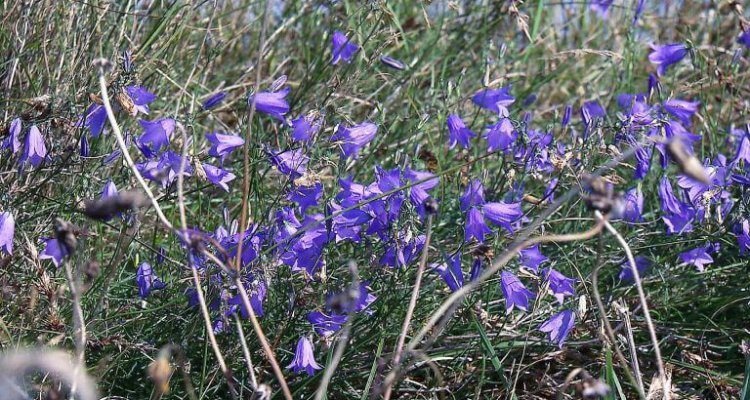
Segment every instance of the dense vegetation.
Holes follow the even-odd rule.
[[[436,1],[430,4],[404,1],[8,1],[3,2],[0,42],[0,300],[0,398],[134,398],[582,398],[750,398],[750,294],[750,133],[748,79],[750,28],[742,1]]]

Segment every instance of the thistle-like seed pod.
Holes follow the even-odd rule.
[[[679,167],[682,173],[695,180],[708,185],[712,182],[711,181],[703,166],[695,156],[687,151],[681,140],[672,140],[667,146],[668,153]]]

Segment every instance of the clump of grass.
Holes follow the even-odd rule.
[[[3,6],[0,130],[0,278],[2,289],[0,342],[8,356],[25,347],[56,347],[78,355],[103,394],[135,398],[328,397],[574,398],[586,394],[625,399],[671,391],[673,398],[733,398],[749,392],[742,344],[748,334],[748,169],[745,34],[748,24],[739,6],[690,3],[536,2],[287,2],[6,2]],[[82,397],[87,389],[67,384],[66,376],[19,376],[0,368],[15,390]],[[675,44],[671,54],[655,52],[670,64],[658,74],[654,46]],[[633,253],[643,293],[633,284],[625,249]],[[682,158],[666,150],[676,142],[689,147]],[[707,173],[708,185],[689,179]]]

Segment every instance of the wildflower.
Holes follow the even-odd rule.
[[[740,160],[744,161],[745,165],[750,165],[750,134],[744,134],[741,138],[739,144],[737,148],[737,152],[734,158],[731,163],[733,166],[738,164]]]
[[[319,182],[317,182],[309,186],[302,185],[293,187],[287,198],[290,201],[297,203],[300,209],[300,213],[304,214],[308,208],[317,206],[322,195],[323,185]]]
[[[362,224],[366,223],[371,217],[365,212],[359,209],[355,209],[343,211],[346,208],[333,202],[331,202],[331,213],[335,215],[331,223],[332,229],[335,235],[335,239],[337,243],[347,240],[351,240],[357,244],[360,240],[360,233],[362,228]]]
[[[80,145],[80,149],[79,153],[81,157],[88,157],[90,153],[90,146],[88,140],[87,135],[83,135],[81,136]]]
[[[316,119],[308,116],[301,116],[292,121],[292,129],[293,127],[292,136],[293,140],[308,143],[312,141],[321,128],[322,124],[320,119]]]
[[[97,138],[104,130],[104,126],[107,119],[107,113],[104,106],[96,103],[93,103],[86,111],[79,124],[83,123],[88,128],[90,133],[93,138]]]
[[[705,265],[713,263],[713,258],[708,254],[707,249],[703,247],[699,247],[682,253],[679,256],[682,261],[687,264],[695,266],[699,272],[703,272],[705,268]]]
[[[439,179],[440,178],[429,172],[412,170],[407,167],[403,173],[405,178],[412,183],[416,183],[410,189],[409,198],[416,208],[417,213],[423,218],[425,217],[426,207],[428,200],[433,200],[428,192],[435,188],[439,183]]]
[[[387,56],[381,56],[380,59],[381,63],[386,66],[390,68],[398,70],[402,70],[406,69],[406,67],[404,63],[394,58]]]
[[[581,116],[584,123],[585,129],[589,130],[588,129],[593,121],[598,118],[602,118],[606,116],[606,112],[602,106],[600,105],[598,101],[588,101],[583,104],[580,110]]]
[[[271,161],[281,173],[288,176],[292,179],[298,178],[304,175],[307,171],[307,165],[309,161],[309,157],[304,154],[304,150],[301,148],[282,151],[267,150],[270,156]]]
[[[622,213],[622,219],[628,222],[633,223],[641,221],[643,208],[644,198],[640,185],[628,190],[624,195],[625,204]]]
[[[447,262],[432,264],[431,268],[437,272],[441,276],[453,293],[464,285],[464,279],[463,272],[461,268],[461,257],[460,252],[457,252],[452,256],[448,258]]]
[[[250,299],[250,305],[254,314],[258,317],[263,317],[264,314],[263,303],[267,293],[267,285],[262,281],[255,281],[253,276],[249,275],[243,279],[242,283],[249,295]],[[228,299],[228,304],[234,306],[232,311],[239,310],[242,317],[246,319],[250,317],[250,312],[245,306],[242,295],[238,293],[238,294]],[[244,260],[244,246],[243,249],[243,264],[246,264]]]
[[[216,186],[221,188],[228,193],[229,191],[228,183],[235,179],[237,175],[235,175],[229,171],[223,169],[209,164],[203,164],[202,167],[206,175],[207,180]]]
[[[243,145],[245,141],[242,137],[235,135],[219,133],[220,132],[214,132],[206,135],[207,140],[212,143],[212,147],[209,150],[209,155],[216,157],[220,157],[222,160],[235,149]]]
[[[37,167],[43,163],[47,155],[47,150],[41,133],[35,124],[30,127],[25,140],[25,146],[19,161],[22,164],[28,161],[32,166]]]
[[[566,127],[569,124],[572,113],[572,107],[571,105],[567,105],[564,111],[563,116],[561,122],[562,127]]]
[[[252,106],[254,103],[254,107],[260,112],[275,118],[285,123],[285,119],[284,115],[288,113],[290,109],[290,107],[286,100],[286,97],[290,91],[291,87],[287,87],[279,91],[265,92],[259,92],[248,97],[248,105]]]
[[[132,101],[134,106],[135,111],[145,114],[149,114],[150,110],[148,104],[152,102],[156,99],[156,95],[148,91],[145,87],[139,86],[128,86],[125,90]]]
[[[746,251],[750,250],[750,220],[746,219],[737,225],[735,235],[737,239],[738,245],[740,252],[740,256],[744,255]]]
[[[638,0],[638,2],[635,9],[633,19],[631,25],[632,26],[634,27],[643,11],[643,9],[645,5],[645,0]]]
[[[575,295],[575,289],[573,285],[575,284],[576,280],[565,276],[561,273],[551,268],[545,268],[542,272],[542,277],[549,282],[549,289],[557,300],[562,305],[566,296],[571,296]]]
[[[693,102],[676,99],[671,99],[663,104],[664,109],[687,126],[690,126],[692,116],[697,112],[700,102],[698,101]]]
[[[468,212],[465,227],[465,237],[464,242],[469,242],[473,237],[480,243],[484,241],[484,236],[492,233],[484,221],[484,217],[477,207],[472,207]]]
[[[170,138],[175,128],[175,121],[170,118],[163,118],[153,121],[139,120],[140,125],[144,128],[144,132],[136,141],[138,146],[147,158],[150,158],[154,155],[160,152],[162,148],[168,147]]]
[[[528,311],[529,304],[529,300],[535,296],[532,292],[528,290],[518,278],[512,273],[504,270],[501,274],[501,288],[506,301],[506,313],[510,313],[516,307],[524,311]]]
[[[680,212],[669,214],[662,216],[662,219],[667,226],[667,234],[681,234],[685,232],[691,232],[693,229],[692,221],[695,216],[695,210],[687,205],[684,205]]]
[[[474,178],[469,184],[466,189],[464,193],[460,198],[461,210],[465,212],[471,207],[483,205],[485,203],[484,196],[484,189],[482,184],[480,180]]]
[[[110,180],[108,180],[104,187],[103,187],[101,195],[101,199],[104,199],[116,196],[118,192],[116,185]]]
[[[142,262],[138,268],[136,276],[136,280],[139,290],[139,294],[142,299],[144,299],[148,297],[152,290],[159,290],[165,288],[167,285],[154,275],[152,269],[151,265],[146,262]]]
[[[487,89],[481,90],[472,96],[472,101],[478,106],[493,111],[500,117],[508,117],[509,112],[507,107],[514,103],[515,99],[510,93],[512,86],[511,85],[498,89]]]
[[[13,241],[14,237],[15,223],[13,215],[9,212],[0,213],[0,249],[8,255],[12,255],[13,251]]]
[[[470,272],[470,276],[469,280],[471,281],[475,281],[481,274],[483,269],[482,261],[481,257],[475,257],[473,261],[472,266]]]
[[[658,191],[661,203],[661,207],[665,212],[678,213],[682,212],[684,205],[678,200],[673,191],[672,186],[668,178],[665,176],[661,179]]]
[[[594,11],[598,14],[600,18],[605,19],[607,18],[608,11],[609,7],[613,4],[614,0],[592,0],[590,3],[589,8]]]
[[[304,370],[309,376],[313,376],[316,370],[322,369],[322,367],[315,362],[313,351],[313,347],[311,343],[305,336],[299,338],[296,348],[295,357],[287,367],[287,369],[292,369],[294,373],[299,373]]]
[[[517,220],[523,216],[520,203],[489,202],[482,205],[482,212],[486,218],[495,224],[499,225],[512,234],[513,230],[511,223]]]
[[[750,49],[750,30],[746,30],[739,35],[737,39],[737,43],[741,44]]]
[[[339,330],[346,323],[348,316],[334,313],[328,314],[318,311],[314,311],[307,314],[307,320],[311,323],[318,334],[325,337],[329,337]]]
[[[207,99],[206,99],[202,105],[203,110],[209,110],[220,104],[225,98],[227,93],[223,92],[219,92],[212,95]]]
[[[370,122],[363,122],[363,123],[349,127],[341,124],[337,126],[335,134],[331,138],[332,141],[340,141],[341,143],[342,153],[344,158],[356,158],[361,149],[373,140],[379,127],[375,124]]]
[[[645,178],[650,170],[651,166],[651,158],[653,151],[653,147],[650,147],[638,145],[639,147],[635,152],[636,165],[633,178],[639,180]]]
[[[537,274],[539,265],[544,262],[549,260],[549,258],[543,255],[540,250],[539,246],[538,244],[519,251],[521,265],[522,265]]]
[[[58,241],[57,239],[46,238],[48,239],[44,239],[45,247],[42,252],[39,253],[39,259],[42,260],[47,259],[51,260],[56,267],[60,267],[60,263],[65,254],[65,251]]]
[[[539,330],[548,334],[550,341],[557,344],[561,349],[570,332],[573,328],[575,323],[575,315],[572,310],[565,310],[556,314],[539,326]]]
[[[657,72],[659,76],[664,75],[670,66],[679,62],[687,55],[687,47],[682,43],[671,43],[673,44],[661,45],[651,45],[652,53],[649,54],[648,58],[651,63],[657,66]]]
[[[484,136],[488,143],[488,151],[491,152],[497,150],[508,150],[517,138],[517,133],[514,129],[512,122],[507,118],[502,118],[498,123],[488,126],[488,130]]]
[[[4,140],[2,144],[2,148],[6,149],[10,149],[11,153],[14,154],[20,150],[21,146],[21,141],[20,137],[22,129],[22,120],[19,118],[15,118],[11,123],[8,132],[8,137]]]
[[[626,282],[634,282],[634,277],[633,272],[627,259],[620,265],[621,269],[618,277],[621,281]],[[652,263],[648,258],[641,256],[635,256],[634,259],[637,270],[640,277],[643,277]]]
[[[337,65],[341,60],[345,63],[351,63],[354,54],[359,50],[359,46],[350,41],[345,34],[339,31],[334,31],[332,38],[332,55],[331,65]]]

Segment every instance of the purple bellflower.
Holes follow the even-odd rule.
[[[406,69],[406,65],[402,62],[401,61],[391,57],[387,56],[381,56],[380,59],[381,63],[386,66],[393,69],[400,70],[404,70]]]
[[[538,269],[540,264],[544,262],[549,260],[549,258],[543,255],[540,250],[539,246],[538,244],[519,251],[521,265],[522,265],[535,273],[538,273]]]
[[[221,103],[225,98],[227,93],[223,92],[219,92],[212,95],[207,99],[206,99],[202,105],[203,110],[209,110],[215,107]]]
[[[497,89],[484,89],[479,91],[472,96],[472,101],[478,106],[492,111],[501,117],[507,117],[509,114],[508,107],[515,102],[515,98],[510,93],[511,87],[510,85],[505,87]]]
[[[713,258],[709,255],[705,247],[700,247],[681,253],[679,256],[682,262],[686,263],[686,264],[695,266],[699,272],[703,272],[705,270],[705,266],[714,262]]]
[[[255,103],[255,108],[260,112],[275,118],[282,122],[286,122],[284,115],[288,113],[290,109],[290,107],[286,100],[286,97],[289,93],[291,88],[288,86],[278,91],[264,92],[259,92],[248,97],[248,105]]]
[[[302,148],[296,149],[274,151],[276,150],[266,150],[269,154],[272,164],[283,174],[288,176],[292,179],[298,178],[304,175],[307,171],[307,165],[310,159],[304,152]]]
[[[154,275],[151,265],[143,261],[137,269],[136,280],[139,290],[139,294],[142,299],[147,298],[153,290],[159,290],[165,288],[167,285]]]
[[[598,14],[600,18],[605,19],[607,18],[609,7],[613,4],[614,0],[592,0],[590,3],[589,8]]]
[[[11,153],[15,154],[20,150],[21,146],[21,138],[20,138],[22,130],[22,120],[19,118],[15,118],[11,123],[8,132],[8,137],[4,140],[2,144],[2,148],[6,149],[10,149]]]
[[[35,124],[29,128],[29,131],[26,137],[23,151],[19,161],[22,164],[26,162],[30,163],[32,166],[37,167],[42,164],[47,156],[47,150],[41,133]]]
[[[157,99],[156,95],[150,92],[145,88],[141,86],[128,86],[125,90],[133,102],[134,110],[133,117],[138,113],[149,114],[150,110],[148,104]]]
[[[304,371],[310,376],[314,376],[316,370],[322,369],[322,367],[316,363],[314,358],[313,347],[308,338],[303,336],[299,340],[296,347],[295,355],[291,363],[287,367],[287,369],[291,369],[295,374]]]
[[[498,123],[488,126],[488,130],[484,136],[488,143],[488,151],[491,152],[496,150],[500,150],[504,151],[509,150],[517,138],[517,133],[514,129],[512,122],[507,118],[502,118]]]
[[[691,124],[691,119],[697,112],[700,105],[699,101],[694,102],[676,99],[670,99],[663,104],[664,109],[670,114],[681,121],[685,125],[689,127]]]
[[[501,288],[506,301],[506,313],[510,313],[516,307],[524,311],[528,311],[529,304],[529,300],[535,297],[534,293],[527,289],[519,279],[515,275],[508,271],[503,271],[501,274]]]
[[[460,252],[457,252],[446,261],[448,262],[438,263],[430,266],[441,276],[448,286],[451,292],[455,292],[464,285],[464,279],[463,272],[461,268],[461,257]]]
[[[346,323],[348,316],[334,313],[328,314],[318,311],[314,311],[307,314],[307,320],[311,323],[318,334],[325,337],[329,337],[339,330]]]
[[[520,219],[523,215],[520,203],[488,202],[482,206],[483,215],[493,223],[502,227],[512,234],[513,230],[511,223]]]
[[[750,30],[748,30],[743,32],[739,35],[737,39],[737,43],[741,44],[750,49]]]
[[[634,277],[633,272],[631,268],[627,259],[620,265],[621,269],[618,277],[621,281],[630,283],[634,282]],[[648,258],[641,256],[635,256],[634,259],[639,276],[643,277],[649,268],[651,267],[652,263]]]
[[[452,114],[447,117],[447,122],[449,133],[449,148],[453,149],[458,143],[464,148],[470,148],[470,140],[477,135],[467,127],[459,116],[454,114]]]
[[[307,143],[311,142],[322,127],[322,123],[321,119],[317,119],[310,116],[301,116],[292,121],[292,136],[293,140]]]
[[[245,140],[239,136],[214,132],[206,135],[207,140],[212,143],[212,147],[209,150],[209,155],[216,157],[220,157],[222,160],[235,149],[243,145]]]
[[[575,313],[571,310],[565,310],[558,313],[542,324],[540,325],[539,330],[542,332],[548,333],[549,340],[558,345],[561,349],[570,332],[573,328],[575,323]]]
[[[304,214],[308,208],[318,206],[323,193],[323,186],[319,181],[310,186],[301,185],[299,186],[294,186],[288,195],[287,199],[295,203],[299,206],[301,214]]]
[[[480,180],[474,178],[469,184],[466,189],[464,193],[460,198],[461,210],[465,212],[471,207],[483,205],[485,203],[484,194],[484,190],[483,185]]]
[[[356,158],[362,148],[372,141],[376,134],[378,129],[376,124],[369,122],[363,122],[363,123],[349,127],[341,124],[336,128],[336,132],[331,138],[332,141],[337,141],[341,142],[342,153],[344,158]]]
[[[737,148],[737,152],[734,158],[731,163],[732,167],[733,166],[737,165],[740,161],[744,161],[745,165],[748,166],[750,165],[750,134],[743,134],[740,140]]]
[[[13,215],[9,212],[0,213],[0,249],[7,255],[12,255],[13,251],[13,244],[15,228],[15,223]]]
[[[742,223],[737,224],[735,233],[739,247],[740,255],[744,256],[745,252],[750,250],[750,220],[746,219],[741,222]]]
[[[203,164],[202,166],[206,176],[207,180],[214,185],[223,189],[224,191],[229,192],[228,183],[232,181],[236,178],[236,175],[229,171],[209,164]]]
[[[79,124],[83,123],[88,128],[90,133],[93,138],[99,137],[104,130],[107,119],[107,115],[105,106],[93,103],[86,111]]]
[[[624,195],[625,204],[622,213],[622,219],[627,222],[633,223],[643,221],[642,215],[644,204],[644,196],[639,185],[628,190]]]
[[[465,237],[464,242],[468,242],[473,238],[482,244],[485,235],[490,235],[492,232],[486,224],[482,213],[476,206],[469,209],[467,214],[465,226]]]
[[[575,279],[569,278],[557,271],[551,268],[545,268],[542,272],[542,277],[549,282],[549,289],[557,300],[562,305],[566,296],[571,296],[575,295],[575,290],[574,285],[576,281]]]
[[[164,118],[152,121],[139,120],[140,125],[144,128],[144,133],[136,139],[136,143],[147,158],[150,158],[161,151],[161,149],[169,146],[169,141],[171,136],[174,131],[176,125],[174,120],[170,118]]]
[[[43,239],[45,243],[45,248],[39,254],[39,259],[42,260],[47,259],[51,260],[56,267],[59,267],[62,260],[65,254],[65,250],[63,248],[59,243],[57,239],[46,238],[48,239]]]
[[[682,43],[671,43],[673,44],[661,45],[651,45],[652,51],[648,57],[651,63],[657,66],[657,72],[659,76],[664,75],[670,66],[679,62],[687,55],[687,47]]]
[[[332,36],[332,57],[331,64],[336,65],[340,62],[351,63],[354,55],[359,50],[359,46],[349,40],[343,32],[335,31]]]

